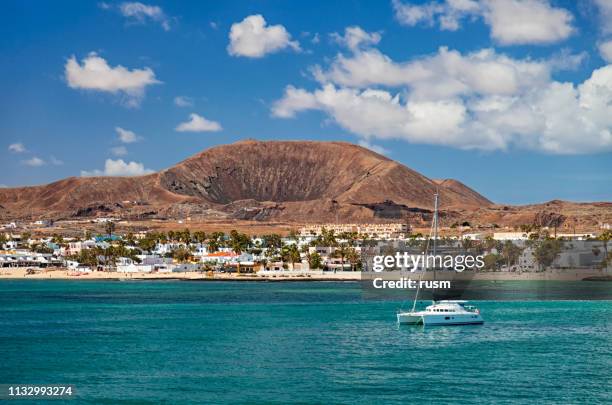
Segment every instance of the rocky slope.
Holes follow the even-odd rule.
[[[168,169],[142,177],[112,177],[68,178],[47,185],[0,190],[0,214],[3,218],[38,217],[61,218],[91,216],[109,212],[124,216],[172,217],[217,215],[243,219],[298,221],[363,221],[401,219],[412,214],[431,210],[434,192],[439,190],[442,209],[464,211],[490,206],[492,202],[456,180],[432,180],[401,164],[362,147],[342,142],[280,141],[242,141],[205,150]]]

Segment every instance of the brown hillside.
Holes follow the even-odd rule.
[[[443,209],[472,209],[489,206],[491,202],[473,190],[454,180],[434,181],[396,162],[362,147],[341,142],[279,141],[244,141],[207,149],[166,170],[142,177],[112,177],[68,178],[48,185],[0,190],[0,203],[3,217],[26,217],[30,216],[67,217],[94,215],[99,212],[112,212],[125,216],[145,213],[150,216],[174,216],[215,214],[244,219],[325,220],[335,219],[363,221],[379,218],[400,218],[410,212],[431,208],[434,193],[438,188]]]

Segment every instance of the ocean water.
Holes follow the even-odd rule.
[[[143,404],[148,403],[326,403],[366,404],[381,403],[608,403],[612,402],[612,301],[541,302],[478,302],[486,322],[483,326],[433,327],[396,326],[395,315],[399,302],[363,301],[358,283],[161,282],[69,281],[0,281],[0,384],[73,384],[78,398],[67,403]]]

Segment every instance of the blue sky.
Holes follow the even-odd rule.
[[[267,139],[341,140],[368,145],[432,178],[456,178],[499,203],[525,204],[558,198],[577,201],[612,200],[612,66],[612,2],[601,0],[568,1],[514,0],[407,1],[353,2],[224,1],[196,2],[72,2],[6,1],[0,5],[0,135],[0,184],[8,187],[46,183],[73,175],[131,175],[166,168],[205,148],[246,138]]]

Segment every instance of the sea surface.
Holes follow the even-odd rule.
[[[396,326],[395,314],[400,302],[364,300],[358,283],[279,282],[91,281],[0,281],[0,384],[72,384],[78,397],[65,403],[141,404],[152,403],[363,404],[388,403],[611,403],[612,399],[612,301],[545,301],[477,302],[486,322],[483,326],[437,327]],[[26,403],[19,399],[8,403]]]

